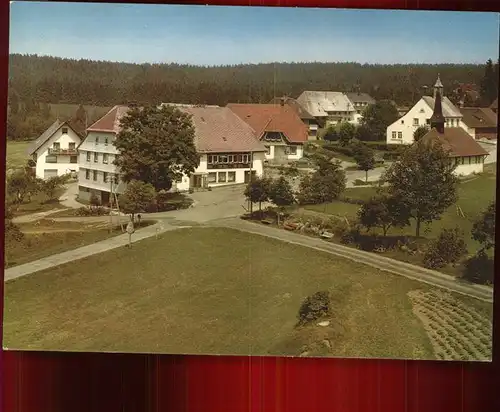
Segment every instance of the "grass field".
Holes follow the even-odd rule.
[[[206,354],[300,355],[305,352],[313,356],[416,358],[436,358],[435,349],[423,322],[414,312],[409,293],[430,293],[431,289],[426,285],[382,272],[364,265],[315,252],[312,260],[310,249],[263,237],[226,229],[191,228],[168,233],[158,240],[153,238],[136,243],[133,249],[121,248],[6,283],[5,290],[4,345],[9,348],[49,350],[148,352]],[[332,294],[333,310],[328,327],[314,325],[296,329],[298,310],[305,297],[326,289]],[[471,299],[460,304],[474,307],[481,317],[491,317],[491,306]]]
[[[10,267],[26,263],[52,255],[94,243],[122,233],[119,226],[114,226],[114,231],[109,233],[109,223],[87,223],[85,224],[77,222],[55,222],[49,219],[43,219],[36,222],[20,224],[18,226],[25,235],[24,239],[20,242],[13,242],[12,240],[6,239],[5,257],[6,267]],[[146,226],[155,222],[150,221],[143,221],[141,226]]]
[[[20,216],[50,211],[56,209],[64,209],[64,206],[61,205],[58,200],[48,201],[46,196],[42,193],[36,193],[31,199],[31,201],[27,202],[17,205],[17,209],[13,213],[14,216]],[[62,188],[56,192],[56,198],[58,198],[63,194],[65,189]]]
[[[26,162],[29,157],[27,153],[29,146],[34,143],[30,141],[24,141],[18,142],[12,141],[8,141],[6,148],[6,170],[11,169],[15,169],[23,167],[26,165]]]

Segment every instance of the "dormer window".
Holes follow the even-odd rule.
[[[62,134],[68,134],[68,129],[69,128],[66,127],[62,128]]]

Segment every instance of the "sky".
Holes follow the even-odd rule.
[[[217,7],[211,6],[75,3],[11,2],[10,17],[10,53],[48,55],[67,58],[115,61],[135,63],[172,63],[202,65],[279,62],[351,62],[389,64],[402,63],[483,63],[490,58],[497,60],[499,53],[499,13],[484,13],[409,11],[250,7]]]

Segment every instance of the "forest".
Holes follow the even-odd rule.
[[[134,64],[114,62],[69,59],[43,56],[11,54],[9,61],[9,113],[7,138],[18,140],[35,138],[58,116],[50,108],[55,104],[80,105],[108,107],[118,104],[137,104],[141,105],[171,102],[194,104],[266,103],[276,96],[286,96],[296,97],[305,90],[359,91],[368,93],[378,100],[392,100],[399,105],[410,106],[424,94],[430,93],[438,72],[445,87],[445,93],[451,100],[457,100],[461,84],[476,85],[481,95],[481,105],[490,104],[498,93],[498,60],[495,64],[490,60],[484,64],[441,64],[373,65],[354,63],[288,63],[250,64],[227,66],[197,66],[173,64]],[[92,115],[86,120],[93,121]]]

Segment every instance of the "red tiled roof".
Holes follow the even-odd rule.
[[[190,114],[195,130],[195,143],[198,151],[205,153],[224,152],[222,153],[235,152],[245,152],[250,151],[259,152],[263,152],[267,150],[257,139],[252,128],[227,107],[211,106],[174,105],[185,113]]]
[[[114,133],[118,133],[120,129],[120,121],[122,117],[126,114],[130,107],[117,105],[112,108],[111,110],[89,127],[87,129],[88,132],[99,132]]]
[[[263,132],[279,132],[283,133],[290,143],[303,143],[307,141],[308,137],[308,128],[302,121],[293,108],[287,105],[283,106],[274,104],[228,104],[227,106],[242,119],[251,126],[255,133],[257,138],[261,139]]]
[[[438,141],[442,144],[444,149],[450,152],[450,157],[473,156],[489,155],[487,151],[470,135],[466,131],[460,127],[452,127],[448,128],[444,128],[444,133],[442,134],[438,132],[435,128],[431,129],[426,135],[424,135],[421,141],[430,143]]]
[[[491,128],[497,126],[497,114],[490,108],[469,107],[467,108],[462,108],[461,111],[463,116],[462,120],[468,127],[473,128]]]

